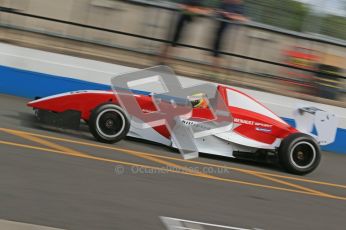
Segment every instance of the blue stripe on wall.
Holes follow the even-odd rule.
[[[4,66],[0,66],[0,93],[14,95],[32,99],[36,97],[44,97],[60,93],[78,90],[110,90],[111,88],[109,85],[99,84],[71,78],[58,76],[24,70]],[[337,134],[335,142],[329,145],[321,147],[323,150],[333,152],[342,153],[346,154],[346,130],[338,128]],[[295,123],[293,119],[283,118],[286,122],[295,127]],[[145,92],[135,91],[138,93],[147,93]]]
[[[13,68],[2,66],[0,66],[0,93],[7,94],[29,98],[42,97],[48,96],[60,93],[78,90],[109,90],[110,86],[74,79],[66,77],[62,77],[46,74],[29,71]]]

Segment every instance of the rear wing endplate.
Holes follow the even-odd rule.
[[[325,111],[315,107],[309,106],[301,106],[294,112],[294,116],[296,124],[296,128],[301,132],[308,134],[312,136],[317,140],[320,145],[327,145],[333,143],[335,140],[337,129],[338,124],[336,115],[330,112]]]

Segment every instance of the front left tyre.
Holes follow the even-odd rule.
[[[119,106],[114,104],[108,103],[109,104],[104,104],[98,107],[92,111],[90,118],[88,123],[90,131],[95,138],[99,141],[105,143],[114,143],[119,141],[126,137],[126,136],[129,131],[130,127],[130,123],[126,114],[123,109]]]

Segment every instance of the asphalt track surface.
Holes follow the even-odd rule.
[[[314,173],[302,177],[294,176],[282,172],[277,166],[244,161],[214,158],[206,156],[190,161],[183,161],[179,154],[165,147],[131,140],[125,140],[113,145],[97,143],[88,132],[88,128],[84,125],[79,132],[43,127],[35,121],[32,110],[25,105],[28,100],[0,94],[0,219],[66,229],[165,229],[159,217],[164,216],[250,229],[346,229],[346,156],[325,152],[320,166]],[[203,229],[223,229],[210,226]]]

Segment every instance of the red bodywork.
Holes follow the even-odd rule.
[[[228,106],[230,112],[236,125],[233,131],[242,136],[247,138],[267,144],[271,144],[278,138],[282,139],[289,135],[298,131],[280,119],[273,119],[273,118],[251,110],[251,108],[242,108],[238,106],[232,106],[232,101],[229,102],[226,93],[227,90],[231,90],[240,94],[246,97],[254,103],[259,105],[269,111],[268,109],[251,97],[234,89],[219,85],[218,89]],[[69,110],[81,111],[81,119],[88,121],[93,110],[100,105],[108,102],[118,104],[117,98],[112,91],[77,91],[49,97],[33,101],[28,103],[27,105],[36,109],[47,110],[55,112],[63,112]],[[155,111],[156,108],[150,95],[136,94],[136,98],[138,103],[143,110],[150,111]],[[213,119],[213,116],[211,112],[208,108],[194,108],[193,111],[192,118]],[[165,126],[158,126],[153,128],[164,137],[169,138],[170,136],[169,132]]]

